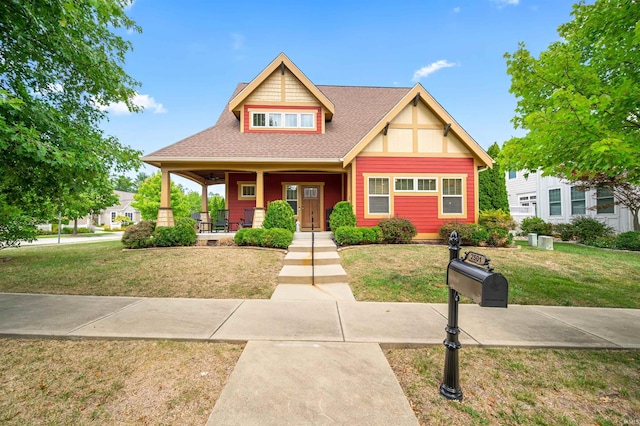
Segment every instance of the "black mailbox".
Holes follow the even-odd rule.
[[[459,293],[471,299],[482,307],[497,307],[506,308],[508,295],[508,283],[506,279],[502,274],[489,271],[458,259],[454,259],[450,261],[447,272],[447,279],[448,285]]]

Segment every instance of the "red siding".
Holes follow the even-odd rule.
[[[255,182],[256,178],[254,173],[230,173],[229,176],[228,189],[227,187],[228,193],[227,205],[230,212],[229,218],[231,222],[238,222],[240,218],[244,218],[244,209],[253,209],[255,206],[255,200],[238,200],[238,181],[248,181]]]
[[[411,195],[413,196],[394,195],[393,200],[394,216],[410,219],[416,226],[418,233],[436,233],[443,224],[454,220],[471,223],[475,222],[475,212],[474,179],[475,174],[473,158],[436,158],[414,157],[356,157],[356,214],[359,226],[375,226],[381,219],[365,219],[364,214],[365,205],[364,201],[364,190],[365,180],[362,174],[369,173],[378,173],[382,176],[391,174],[398,175],[405,173],[453,174],[466,175],[466,192],[465,197],[467,213],[466,217],[438,219],[438,195],[421,196]],[[441,182],[440,180],[437,187],[440,188]]]
[[[318,134],[322,133],[322,112],[321,107],[282,106],[245,105],[243,110],[244,120],[244,132],[249,133],[276,133],[299,134]],[[249,109],[262,109],[266,111],[292,110],[305,111],[315,111],[316,115],[316,130],[307,130],[301,129],[297,130],[283,129],[250,129],[250,113]]]

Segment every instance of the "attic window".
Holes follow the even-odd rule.
[[[252,128],[274,128],[295,129],[299,128],[308,129],[314,129],[314,113],[275,112],[252,112]]]

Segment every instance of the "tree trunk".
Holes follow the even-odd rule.
[[[73,235],[76,236],[77,236],[78,222],[77,224],[78,220],[77,217],[75,220],[74,218],[74,222]]]
[[[640,231],[640,222],[639,217],[640,213],[640,209],[635,209],[637,210],[631,210],[631,212],[633,216],[633,230],[636,231]]]

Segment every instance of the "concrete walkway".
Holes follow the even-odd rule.
[[[78,236],[72,236],[68,234],[62,234],[60,238],[60,244],[88,243],[108,241],[121,240],[124,232],[117,231],[119,232],[98,232],[92,236],[84,236],[85,234]],[[30,242],[21,242],[21,246],[33,246],[50,245],[59,244],[57,237],[48,236],[45,238],[42,237],[37,240]]]

